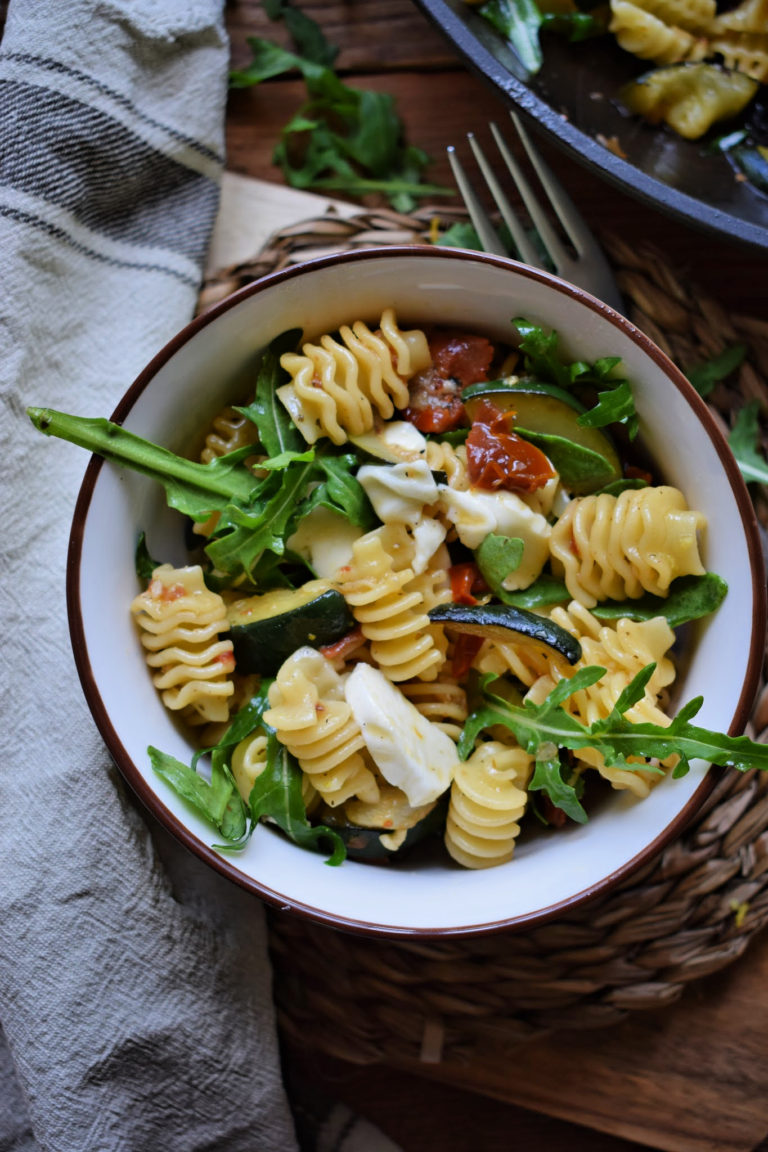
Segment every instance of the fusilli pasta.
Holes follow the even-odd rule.
[[[566,608],[557,607],[550,612],[551,618],[577,638],[582,646],[582,657],[576,668],[592,665],[603,667],[607,670],[598,682],[571,695],[564,704],[567,711],[586,725],[607,717],[621,694],[636,674],[649,664],[655,664],[655,669],[646,686],[643,697],[625,713],[628,720],[635,723],[648,722],[667,727],[669,720],[658,701],[675,677],[674,665],[668,654],[674,641],[674,632],[663,616],[643,621],[620,618],[614,625],[601,623],[582,605],[574,601]],[[616,788],[629,790],[639,797],[646,796],[658,778],[657,772],[606,766],[600,752],[594,748],[584,748],[575,753],[576,758],[586,765],[593,767]],[[527,697],[536,702],[542,701],[555,685],[558,676],[546,675],[532,685]]]
[[[674,487],[660,486],[623,491],[618,497],[605,493],[573,499],[553,528],[550,540],[551,555],[562,567],[569,596],[590,608],[603,599],[639,598],[644,592],[665,596],[672,580],[680,576],[705,573],[699,554],[697,535],[704,528],[704,519],[699,513],[689,510],[682,494]]]
[[[434,679],[445,658],[445,653],[438,645],[440,630],[430,624],[426,600],[434,597],[433,577],[415,577],[410,564],[413,546],[404,525],[390,525],[367,533],[354,544],[352,563],[339,571],[338,586],[370,644],[371,658],[392,682],[408,680],[416,677],[427,680]]]
[[[284,662],[269,690],[270,709],[264,713],[264,722],[275,729],[277,737],[296,758],[315,789],[329,806],[336,807],[354,796],[368,802],[375,802],[380,795],[376,779],[361,754],[365,742],[343,695],[343,682],[330,663],[316,650],[304,646]]]
[[[453,859],[464,867],[477,869],[495,866],[511,859],[527,800],[526,786],[530,777],[533,759],[524,749],[495,741],[488,741],[479,745],[472,754],[457,770],[452,784],[444,840],[446,848]]]
[[[156,567],[146,590],[133,599],[131,610],[139,626],[141,642],[147,653],[146,662],[155,671],[152,678],[167,708],[182,713],[184,719],[191,724],[225,721],[229,715],[229,700],[234,691],[232,676],[235,665],[231,640],[219,638],[229,627],[224,602],[221,596],[206,587],[200,565],[177,569],[168,564]]]
[[[361,321],[339,327],[339,340],[327,334],[321,337],[319,344],[304,343],[301,354],[287,353],[281,357],[281,365],[289,373],[292,383],[278,388],[277,392],[307,442],[312,443],[322,434],[337,444],[345,443],[349,435],[360,435],[373,429],[376,415],[388,420],[396,408],[406,408],[409,396],[406,382],[413,375],[430,364],[431,358],[425,334],[419,330],[403,331],[398,327],[394,311],[388,308],[382,314],[379,332],[373,332]]]

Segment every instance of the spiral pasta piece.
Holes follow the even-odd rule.
[[[226,721],[229,717],[230,699],[235,691],[231,676],[235,665],[231,640],[219,637],[230,628],[222,596],[206,588],[200,565],[177,569],[167,564],[155,568],[147,589],[132,600],[131,611],[138,624],[148,666],[157,670],[152,677],[165,705],[191,724]]]
[[[270,707],[264,714],[264,722],[275,730],[278,739],[296,759],[312,785],[329,806],[336,807],[354,796],[371,803],[380,796],[376,779],[360,753],[364,746],[362,734],[344,697],[342,679],[330,663],[316,650],[305,646],[299,649],[283,663],[269,690]]]
[[[251,791],[256,780],[267,767],[268,757],[268,740],[264,729],[259,727],[235,746],[231,759],[231,770],[242,799],[248,804]],[[302,795],[307,811],[312,808],[318,795],[308,776],[304,774],[302,782]]]
[[[231,758],[231,770],[241,797],[247,803],[255,781],[260,776],[267,766],[267,749],[268,743],[266,733],[260,728],[238,743],[233,750]]]
[[[388,679],[394,682],[417,678],[433,680],[445,659],[445,648],[440,642],[441,630],[430,622],[427,611],[433,604],[428,602],[435,594],[434,575],[428,572],[416,578],[410,565],[414,546],[405,525],[395,524],[373,530],[354,543],[352,562],[339,570],[337,584],[370,645],[371,658]]]
[[[711,51],[721,56],[726,67],[742,73],[764,84],[768,83],[768,31],[739,31],[723,26],[723,30],[716,33],[710,43]]]
[[[425,334],[420,330],[403,331],[398,326],[394,311],[390,307],[382,314],[379,330],[373,333],[362,321],[340,326],[338,339],[325,333],[317,344],[304,343],[301,354],[285,353],[279,363],[291,376],[291,383],[280,387],[277,392],[307,442],[312,443],[320,436],[326,435],[336,444],[345,443],[349,435],[360,435],[372,429],[377,415],[386,420],[408,404],[407,380],[432,362]]]
[[[449,487],[462,491],[468,490],[470,486],[466,456],[466,448],[462,445],[455,447],[447,441],[427,440],[426,445],[426,461],[431,471],[445,472]]]
[[[444,840],[446,848],[453,859],[464,867],[477,869],[495,866],[511,859],[527,800],[526,786],[530,778],[533,759],[524,749],[497,741],[487,741],[477,747],[468,759],[456,770],[451,790]]]
[[[570,596],[589,608],[606,599],[638,598],[645,592],[666,597],[672,581],[678,576],[705,573],[699,554],[697,534],[706,524],[703,514],[688,509],[683,494],[673,487],[660,486],[624,491],[617,497],[604,493],[574,499],[554,526],[550,538],[550,550],[553,560],[560,563]]]
[[[674,24],[669,24],[642,5],[625,0],[610,0],[611,16],[609,27],[621,48],[635,56],[662,64],[669,64],[692,60],[702,60],[707,54],[709,48],[705,39]]]
[[[201,463],[210,463],[215,459],[246,446],[258,443],[258,431],[255,424],[237,411],[233,406],[226,406],[212,420],[200,454]]]
[[[468,714],[466,691],[455,679],[440,675],[437,679],[431,682],[418,681],[408,682],[401,685],[401,691],[414,704],[418,711],[454,740],[458,741]]]
[[[576,637],[582,646],[582,657],[573,671],[589,665],[602,666],[607,670],[598,682],[569,696],[562,707],[586,726],[607,717],[621,694],[636,674],[653,662],[656,667],[645,688],[643,697],[624,714],[633,723],[648,722],[667,727],[671,721],[658,702],[675,677],[675,667],[668,654],[674,642],[674,633],[664,616],[641,621],[623,618],[612,624],[603,624],[582,605],[574,601],[566,607],[557,607],[550,612],[552,620]],[[586,766],[594,768],[616,788],[629,790],[638,797],[645,797],[659,777],[655,772],[606,766],[600,752],[593,747],[577,750],[575,757]],[[541,678],[529,689],[528,698],[540,703],[554,687],[560,676],[556,673]]]

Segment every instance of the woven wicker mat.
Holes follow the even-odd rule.
[[[743,953],[751,938],[768,922],[768,774],[726,772],[686,833],[616,890],[538,928],[468,939],[373,941],[270,911],[270,937],[275,965],[275,993],[282,1030],[301,1044],[355,1063],[468,1062],[475,1053],[510,1050],[527,1039],[563,1028],[604,1027],[639,1009],[662,1007],[678,999],[687,984],[723,969]],[[755,398],[768,416],[768,324],[752,317],[731,315],[671,270],[657,251],[602,236],[628,305],[630,318],[685,371],[739,342],[750,350],[740,369],[708,397],[711,409],[725,427],[742,404]],[[331,214],[278,231],[253,260],[219,272],[203,286],[200,310],[266,273],[327,252],[372,245],[427,243],[465,213],[440,207],[404,216],[385,210],[362,212],[345,221]],[[748,730],[751,737],[768,741],[768,687],[761,688]],[[767,493],[753,485],[759,521],[768,527]]]

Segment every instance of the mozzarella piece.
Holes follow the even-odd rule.
[[[365,491],[379,519],[384,523],[416,524],[421,517],[425,505],[436,503],[438,499],[438,488],[431,471],[424,459],[390,465],[364,465],[357,471],[357,479]]]
[[[333,579],[340,567],[350,564],[353,556],[353,545],[363,534],[363,530],[349,521],[344,515],[322,505],[319,505],[300,521],[296,531],[286,542],[287,548],[301,556],[319,578]]]
[[[470,549],[475,550],[489,533],[522,539],[525,546],[520,566],[505,579],[505,587],[512,590],[528,587],[539,575],[548,558],[551,527],[543,515],[533,510],[516,494],[506,490],[488,491],[476,489],[461,491],[440,485],[440,504],[445,516],[454,526],[461,542]]]
[[[401,454],[410,458],[426,453],[427,442],[425,436],[409,421],[389,420],[381,427],[378,433],[378,437],[383,445],[395,454]]]
[[[376,668],[361,663],[354,668],[345,682],[345,697],[360,728],[367,750],[384,778],[404,792],[410,806],[415,807],[435,801],[450,785],[460,761],[453,740],[421,714],[411,702]]]
[[[445,525],[438,520],[425,516],[413,527],[412,537],[414,545],[414,554],[410,566],[415,575],[419,575],[426,571],[439,547],[443,544],[447,531]],[[443,567],[443,564],[431,566]]]

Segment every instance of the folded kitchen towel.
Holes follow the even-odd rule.
[[[0,50],[0,356],[5,526],[0,556],[3,634],[0,790],[0,1019],[6,1043],[0,1051],[0,1149],[291,1152],[297,1141],[280,1074],[262,905],[149,827],[116,775],[84,703],[69,646],[64,590],[67,540],[75,498],[88,459],[80,449],[38,435],[24,413],[27,405],[51,406],[86,415],[108,415],[139,370],[191,316],[219,197],[228,57],[221,0],[10,0]]]

